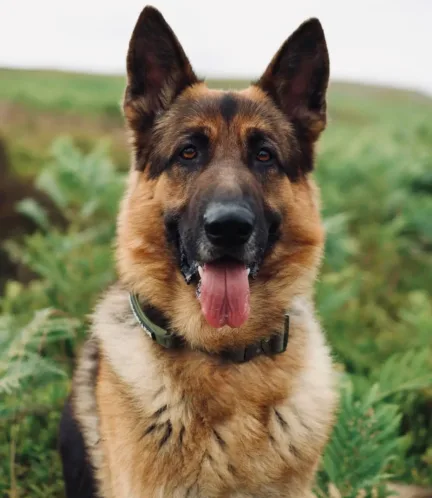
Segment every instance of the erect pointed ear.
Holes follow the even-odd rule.
[[[199,81],[198,80],[176,36],[159,11],[153,7],[147,5],[141,13],[131,36],[127,58],[127,87],[125,92],[124,105],[125,115],[133,131],[139,131],[144,133],[152,126],[156,116],[168,108],[175,98],[187,87]]]
[[[131,38],[127,58],[128,96],[130,99],[139,98],[145,102],[149,111],[157,112],[166,108],[177,95],[188,86],[198,81],[186,56],[183,49],[174,33],[160,12],[152,6],[146,6],[141,13],[135,27]]]
[[[312,18],[303,23],[284,43],[274,57],[262,76],[256,84],[270,96],[289,119],[300,125],[313,141],[326,126],[326,94],[329,77],[329,57],[324,32],[318,19]]]

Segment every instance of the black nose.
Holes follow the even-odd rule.
[[[245,244],[249,239],[254,229],[255,217],[254,213],[247,206],[232,203],[227,204],[213,203],[208,207],[204,215],[204,225],[206,234],[209,240],[214,244],[220,246],[233,246]]]

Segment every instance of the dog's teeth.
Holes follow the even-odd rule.
[[[201,278],[202,278],[203,272],[203,270],[201,266],[198,266],[198,272]]]
[[[248,277],[251,271],[251,269],[249,268],[247,268],[247,273]]]

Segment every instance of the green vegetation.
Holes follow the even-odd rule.
[[[74,73],[52,71],[22,70],[0,69],[0,99],[35,109],[39,111],[66,111],[88,115],[96,113],[108,113],[113,112],[117,115],[120,108],[121,95],[124,88],[124,78],[119,76],[108,77],[103,75]]]
[[[341,373],[341,408],[337,424],[325,454],[317,482],[317,495],[346,498],[387,496],[386,481],[393,480],[432,486],[432,102],[418,94],[356,85],[333,84],[330,93],[330,124],[320,143],[316,176],[322,192],[322,210],[327,232],[326,256],[318,283],[317,300],[320,318],[333,348]],[[5,117],[0,125],[9,147],[13,169],[23,175],[35,177],[36,184],[49,195],[68,223],[65,229],[52,224],[45,212],[29,199],[16,206],[35,221],[40,229],[24,238],[2,242],[13,259],[31,270],[35,277],[28,285],[11,279],[0,299],[0,456],[0,496],[52,498],[62,496],[61,472],[56,446],[61,405],[68,391],[73,362],[86,331],[88,314],[102,290],[115,278],[112,253],[116,211],[124,183],[128,154],[118,110],[123,84],[123,78],[1,70],[0,75],[0,109]],[[241,82],[211,82],[212,86],[237,87]]]

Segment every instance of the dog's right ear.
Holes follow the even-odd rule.
[[[167,109],[173,101],[185,88],[199,82],[176,36],[159,11],[153,7],[147,5],[141,13],[133,31],[127,56],[127,86],[123,105],[125,116],[132,131],[136,133],[147,134],[152,126],[157,115]],[[137,168],[142,169],[144,165],[136,164]],[[141,138],[140,142],[146,142]],[[145,159],[141,156],[141,162]]]

